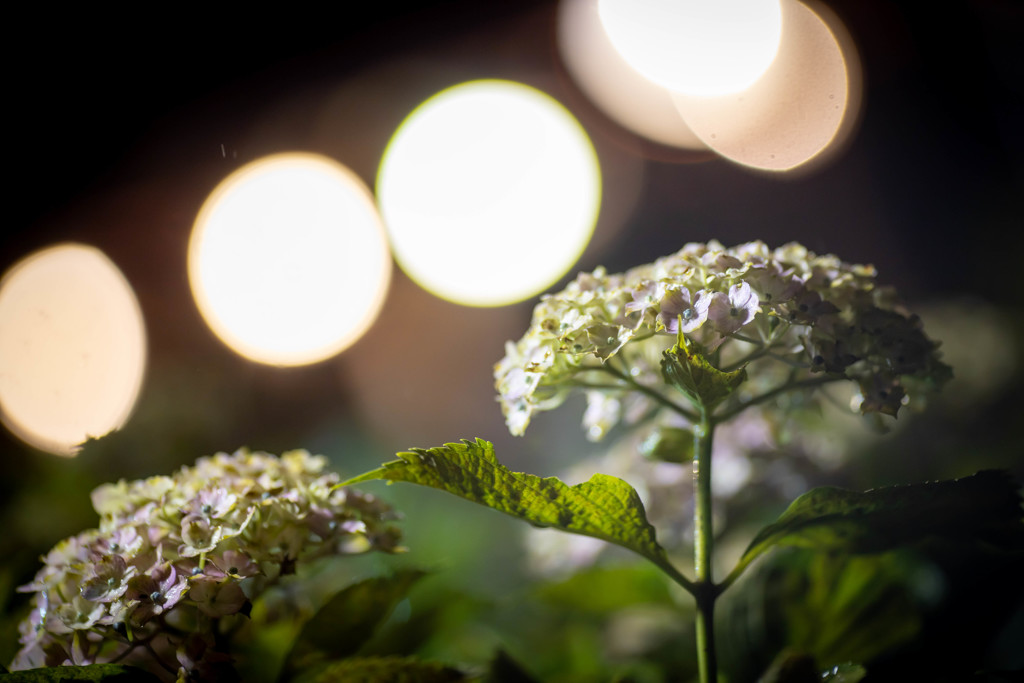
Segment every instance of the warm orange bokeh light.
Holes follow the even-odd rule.
[[[860,94],[859,63],[850,41],[844,36],[841,25],[830,17],[832,26],[808,6],[794,0],[783,0],[783,40],[775,62],[755,84],[740,93],[715,97],[697,97],[675,94],[674,99],[684,119],[700,139],[717,153],[740,164],[769,171],[789,171],[812,161],[821,162],[827,158],[825,152],[838,149],[851,131],[859,110]]]
[[[79,244],[62,244],[34,253],[13,266],[0,281],[0,404],[4,424],[17,436],[34,447],[60,455],[75,455],[78,446],[90,437],[99,437],[124,425],[134,406],[143,380],[146,355],[145,331],[140,308],[131,287],[118,268],[99,249]]]
[[[241,355],[261,363],[284,366],[304,365],[328,359],[353,343],[368,329],[382,306],[390,280],[391,262],[386,239],[370,192],[354,172],[327,158],[310,154],[281,154],[258,160],[234,172],[213,191],[197,217],[189,247],[188,266],[193,295],[205,320],[221,340]]]

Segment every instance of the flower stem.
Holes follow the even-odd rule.
[[[701,683],[714,683],[717,679],[717,662],[714,640],[714,626],[713,621],[714,605],[718,592],[712,576],[713,541],[711,486],[711,455],[714,424],[707,410],[701,408],[699,423],[695,424],[694,436],[693,478],[695,499],[694,518],[694,549],[695,571],[694,593],[696,600],[696,631],[698,663]]]
[[[672,410],[694,424],[697,420],[697,415],[692,411],[672,401],[656,390],[637,381],[627,373],[622,372],[609,364],[606,364],[598,368],[593,369],[599,369],[627,383],[627,387],[646,395],[658,403]]]
[[[788,391],[818,387],[827,383],[846,379],[844,375],[827,374],[800,380],[791,379],[785,383],[736,405],[730,409],[720,412],[716,419],[721,422],[731,419],[747,408],[770,400]]]

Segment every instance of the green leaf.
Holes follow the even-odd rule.
[[[429,449],[418,449],[397,454],[400,459],[343,483],[342,486],[377,479],[408,482],[439,489],[542,527],[551,527],[604,540],[622,546],[649,559],[683,585],[689,584],[668,562],[665,552],[656,541],[654,528],[647,520],[642,502],[633,488],[623,480],[605,474],[595,474],[589,481],[570,487],[555,477],[541,478],[534,475],[512,472],[498,462],[490,442],[476,438]]]
[[[664,352],[661,364],[663,376],[667,382],[678,389],[696,405],[708,410],[712,409],[728,396],[747,379],[747,375],[744,367],[730,372],[723,372],[710,363],[695,342],[688,342],[680,331],[676,345]]]
[[[116,664],[95,664],[86,666],[58,666],[11,672],[2,674],[2,681],[14,683],[38,683],[65,682],[83,683],[92,682],[115,683],[157,683],[161,680],[154,675],[135,667]]]
[[[694,436],[693,431],[685,428],[661,426],[655,429],[640,445],[639,450],[644,457],[649,459],[680,464],[691,462],[693,458],[694,448]]]
[[[814,657],[805,653],[786,650],[779,654],[767,672],[759,679],[759,683],[818,683],[822,682],[839,683],[858,683],[866,674],[865,669],[860,665],[849,663],[834,666],[823,672],[819,672]]]
[[[332,660],[341,659],[355,653],[370,639],[416,582],[427,574],[423,571],[405,569],[387,577],[374,577],[349,586],[334,595],[302,628],[285,660],[281,678],[290,680],[298,673]]]
[[[905,550],[863,555],[835,555],[810,551],[798,551],[781,563],[773,563],[776,571],[764,588],[771,593],[772,610],[782,615],[782,624],[776,625],[777,631],[785,633],[786,642],[816,656],[821,663],[834,664],[846,661],[872,661],[909,643],[919,636],[927,617],[912,588],[920,589],[931,567],[915,553]]]
[[[408,657],[386,656],[384,657],[359,657],[331,663],[311,678],[305,679],[309,683],[332,683],[344,681],[346,683],[378,683],[385,680],[391,683],[445,683],[468,680],[467,676],[458,670],[436,662],[421,661]]]
[[[559,608],[562,613],[581,613],[589,615],[606,615],[643,604],[671,605],[673,601],[671,591],[664,577],[647,563],[633,563],[629,565],[611,567],[605,566],[595,566],[576,571],[568,578],[538,585],[532,593],[542,601]]]
[[[862,493],[831,487],[816,488],[796,499],[776,522],[764,528],[753,540],[741,559],[739,570],[774,545],[788,545],[825,550],[840,550],[858,553],[880,552],[933,537],[968,540],[973,539],[998,545],[1019,544],[1024,536],[1021,503],[1017,485],[1008,473],[999,471],[984,471],[956,480],[880,488]]]
[[[868,674],[864,667],[858,664],[848,663],[834,666],[822,673],[819,680],[825,683],[858,683]]]

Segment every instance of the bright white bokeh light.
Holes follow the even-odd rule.
[[[612,43],[630,65],[647,78],[665,88],[690,95],[718,95],[740,91],[754,83],[770,66],[779,48],[782,26],[780,0],[599,0],[599,16]]]
[[[455,303],[476,306],[503,306],[534,296],[560,279],[580,256],[592,234],[600,204],[601,182],[596,153],[581,126],[566,109],[547,95],[520,83],[485,79],[454,86],[430,98],[410,114],[394,135],[382,160],[377,179],[378,200],[397,262],[413,280],[432,293]]]
[[[26,257],[7,272],[0,283],[0,416],[9,430],[31,446],[60,455],[75,455],[78,446],[91,437],[99,437],[123,426],[131,413],[142,385],[146,356],[146,337],[140,307],[129,283],[114,263],[96,248],[70,243],[51,247]]]
[[[621,125],[637,134],[661,144],[688,150],[705,150],[706,146],[688,127],[673,102],[671,92],[643,76],[626,62],[610,41],[598,15],[598,0],[561,0],[558,14],[558,46],[563,63],[576,84],[604,113]]]
[[[370,191],[353,172],[332,160],[317,155],[291,153],[267,157],[243,167],[224,180],[208,197],[196,220],[189,246],[188,271],[194,297],[204,318],[219,338],[235,351],[252,360],[270,365],[293,366],[325,361],[353,343],[369,328],[382,306],[390,280],[391,263],[387,242]]]

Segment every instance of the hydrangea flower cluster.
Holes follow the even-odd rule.
[[[388,522],[394,517],[388,505],[352,489],[335,489],[339,476],[324,471],[325,458],[297,450],[278,456],[241,450],[205,457],[174,475],[103,485],[92,493],[92,504],[100,516],[99,527],[61,541],[44,558],[45,565],[22,591],[34,592],[34,609],[21,627],[21,648],[12,665],[12,669],[118,661],[143,667],[174,680],[208,679],[214,670],[230,668],[230,658],[223,648],[222,617],[247,613],[253,599],[284,574],[292,573],[297,562],[333,554],[398,550],[399,531]]]
[[[703,352],[716,367],[725,371],[746,367],[750,379],[718,412],[736,411],[755,398],[838,379],[855,380],[860,390],[859,410],[864,413],[877,412],[894,416],[908,399],[908,389],[940,384],[951,376],[950,369],[938,359],[937,344],[925,337],[918,319],[896,306],[893,290],[876,285],[873,266],[848,264],[831,255],[818,256],[795,242],[773,250],[758,240],[730,248],[713,241],[687,244],[679,252],[620,274],[607,274],[603,268],[579,275],[564,291],[544,296],[534,311],[530,329],[518,342],[507,342],[505,357],[494,366],[496,386],[508,427],[514,435],[523,435],[534,413],[559,406],[574,389],[584,389],[589,404],[583,421],[589,437],[597,441],[622,418],[636,420],[671,402],[660,392],[664,384],[660,369],[661,356],[681,334]]]

